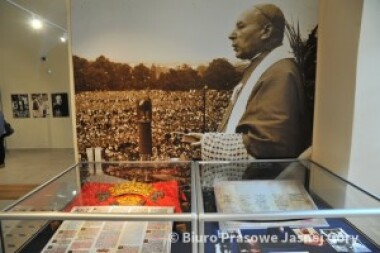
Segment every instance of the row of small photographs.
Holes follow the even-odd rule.
[[[68,93],[51,93],[51,105],[49,101],[49,97],[47,93],[33,93],[29,95],[27,94],[11,94],[12,112],[14,118],[30,118],[30,105],[31,103],[32,118],[47,118],[51,113],[53,117],[69,117]]]

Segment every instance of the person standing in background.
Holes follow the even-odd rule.
[[[5,166],[5,142],[4,144],[5,137],[7,137],[13,134],[14,132],[14,130],[9,123],[5,121],[4,115],[2,111],[0,111],[0,168],[4,168]]]
[[[5,122],[4,115],[2,111],[0,111],[0,168],[4,168],[5,166],[5,149],[4,140],[6,132],[5,126]]]

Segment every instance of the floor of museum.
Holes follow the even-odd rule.
[[[9,150],[6,152],[5,167],[0,169],[0,210],[1,210],[37,186],[48,180],[75,163],[73,149],[18,149],[16,150]]]

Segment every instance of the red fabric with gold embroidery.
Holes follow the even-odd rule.
[[[110,189],[116,184],[108,183],[86,182],[82,187],[81,193],[66,207],[66,210],[69,211],[76,206],[94,206],[117,205],[122,205],[118,198],[111,195]],[[180,205],[179,198],[178,185],[177,181],[168,181],[164,182],[151,183],[155,190],[149,197],[144,198],[144,206],[175,206],[175,212],[178,213],[182,212]],[[133,197],[142,197],[136,195]]]

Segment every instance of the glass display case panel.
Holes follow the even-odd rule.
[[[153,252],[194,252],[198,249],[190,243],[183,243],[178,239],[185,234],[196,234],[197,230],[195,195],[195,182],[194,165],[190,162],[120,162],[116,163],[80,163],[68,169],[61,174],[39,187],[0,213],[2,252]]]
[[[328,170],[311,162],[294,160],[257,160],[248,162],[199,162],[196,169],[199,218],[199,237],[202,241],[199,245],[199,251],[208,253],[231,252],[362,252],[380,252],[379,244],[380,204],[379,199],[332,173]]]

